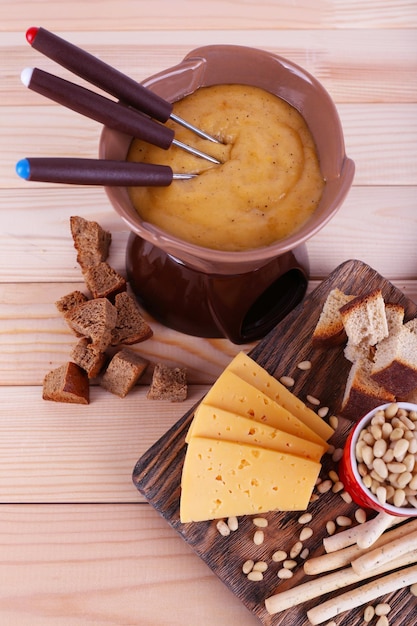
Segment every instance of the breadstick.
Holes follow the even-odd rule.
[[[392,520],[395,519],[394,516],[384,512],[380,512],[375,518],[370,521],[368,526],[363,533],[359,534],[356,542],[359,547],[363,549],[370,548],[375,542],[391,524]]]
[[[265,607],[269,614],[274,614],[315,598],[360,582],[371,577],[389,572],[400,567],[404,567],[411,564],[417,563],[417,549],[396,559],[372,571],[359,575],[350,567],[316,578],[284,591],[271,596],[265,600]]]
[[[333,552],[354,544],[357,543],[358,538],[369,526],[373,521],[373,519],[369,521],[350,528],[346,530],[330,536],[323,539],[323,544],[326,552]],[[397,517],[392,519],[391,526],[397,525],[409,519],[404,517]]]
[[[314,626],[330,620],[334,617],[342,613],[374,600],[382,596],[416,583],[417,581],[417,564],[389,574],[377,580],[372,581],[364,585],[335,597],[307,611],[307,616],[311,624]]]
[[[374,549],[365,553],[352,561],[352,567],[357,574],[363,574],[391,561],[417,547],[417,531],[414,531],[400,538],[398,538],[388,543],[381,547],[377,547]]]
[[[304,564],[304,572],[308,575],[315,575],[334,570],[349,565],[368,551],[360,548],[355,544],[334,552],[330,552],[307,560]],[[390,542],[403,537],[412,532],[417,531],[417,518],[406,523],[401,526],[395,527],[385,532],[374,544],[375,548],[384,546]]]

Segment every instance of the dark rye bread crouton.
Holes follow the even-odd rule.
[[[43,382],[43,399],[57,402],[83,404],[89,404],[89,383],[87,373],[74,362],[69,362],[53,370],[46,375]]]
[[[340,411],[341,415],[350,419],[358,420],[372,409],[382,404],[393,402],[395,401],[395,396],[380,385],[371,377],[372,361],[365,359],[357,359],[352,365],[347,381]]]
[[[77,261],[84,272],[88,267],[93,266],[107,259],[111,242],[111,234],[103,229],[96,221],[90,221],[78,216],[72,216],[70,219],[70,226],[75,248],[77,252]]]
[[[122,398],[126,396],[146,370],[148,362],[141,357],[135,352],[128,348],[124,348],[113,356],[100,382],[101,386],[110,392]]]
[[[112,332],[112,345],[124,344],[129,345],[142,342],[152,337],[153,333],[151,328],[144,319],[134,298],[127,291],[116,295],[114,304],[117,311],[117,318],[116,325]]]
[[[84,302],[88,300],[87,296],[79,290],[75,290],[60,298],[55,304],[59,312],[64,314],[75,307]]]
[[[98,376],[104,366],[106,361],[106,357],[105,353],[94,346],[89,338],[83,337],[73,348],[70,357],[72,361],[85,370],[89,378],[94,378]]]
[[[107,298],[113,301],[117,293],[126,291],[127,285],[126,279],[122,276],[107,263],[103,261],[86,269],[84,273],[85,284],[91,293],[93,298]]]
[[[381,385],[396,396],[405,396],[417,388],[417,335],[408,327],[404,325],[400,330],[382,341],[377,345],[375,357],[371,373],[372,379]]]
[[[117,316],[117,310],[107,298],[97,298],[83,303],[72,309],[64,316],[66,321],[73,331],[79,335],[90,338],[92,344],[98,350],[104,352],[111,343],[112,336],[112,332],[116,324]]]
[[[168,400],[172,402],[177,402],[184,401],[187,397],[187,390],[186,369],[177,367],[169,367],[158,362],[155,367],[152,378],[151,385],[147,394],[147,398],[153,400]]]

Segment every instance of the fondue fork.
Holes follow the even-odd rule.
[[[80,158],[26,158],[19,161],[16,165],[16,173],[22,178],[30,181],[90,185],[113,186],[169,186],[173,180],[185,180],[193,178],[198,174],[180,173],[174,173],[169,166],[133,162]]]
[[[135,108],[160,122],[166,122],[169,118],[203,138],[216,143],[222,142],[173,113],[173,105],[131,78],[89,53],[45,29],[41,27],[30,27],[26,33],[26,39],[31,46],[75,74],[116,97],[123,102]]]
[[[217,159],[197,149],[175,139],[173,130],[157,122],[137,111],[125,105],[107,98],[90,90],[44,71],[37,68],[25,68],[21,74],[21,79],[24,85],[34,91],[41,94],[62,105],[118,131],[128,134],[165,149],[174,145],[194,155],[216,164],[221,163]]]

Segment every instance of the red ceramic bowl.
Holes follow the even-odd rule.
[[[390,405],[388,403],[377,407],[368,413],[358,421],[349,435],[344,448],[344,453],[339,466],[339,473],[340,479],[343,483],[346,490],[351,496],[355,503],[364,508],[370,509],[398,516],[417,517],[417,509],[413,507],[396,507],[387,503],[382,505],[374,494],[363,484],[362,479],[358,471],[358,465],[355,452],[356,446],[361,430],[366,427],[378,410],[383,410]],[[405,402],[397,402],[398,406],[409,411],[412,410],[417,411],[417,405]]]

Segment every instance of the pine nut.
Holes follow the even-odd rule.
[[[306,371],[311,369],[312,365],[311,361],[307,360],[306,360],[299,363],[298,363],[297,367],[301,370]]]
[[[386,615],[391,611],[391,606],[387,603],[379,603],[375,608],[375,615],[379,616]]]
[[[393,403],[387,407],[384,411],[385,415],[386,418],[389,419],[393,417],[397,414],[398,408],[399,408],[397,403]]]
[[[402,507],[405,501],[405,494],[404,490],[399,488],[400,489],[396,489],[394,494],[393,499],[394,506],[398,507]]]
[[[300,558],[304,560],[307,559],[307,558],[309,554],[309,550],[308,548],[304,548],[300,554]]]
[[[259,571],[250,571],[247,575],[247,579],[251,581],[256,581],[254,582],[262,581],[263,579],[263,573]]]
[[[332,470],[330,470],[328,476],[329,474],[329,477],[334,483],[338,481],[339,479],[339,477],[336,471]]]
[[[406,471],[406,466],[402,463],[397,462],[387,463],[387,467],[390,473],[396,474],[400,474]]]
[[[242,566],[242,570],[245,575],[252,571],[252,570],[254,566],[254,561],[250,559],[249,559],[245,561]]]
[[[389,437],[391,441],[396,441],[404,437],[404,430],[401,428],[397,427],[395,428],[394,428]]]
[[[387,466],[384,461],[380,458],[375,458],[373,463],[373,467],[374,469],[381,478],[381,482],[385,480],[388,476],[388,470]]]
[[[298,518],[298,522],[301,524],[309,523],[312,519],[312,514],[310,513],[304,513]]]
[[[410,586],[410,591],[413,596],[417,597],[417,583],[415,583]]]
[[[302,542],[307,540],[313,535],[313,531],[312,528],[308,527],[304,527],[301,532],[299,536],[299,540]]]
[[[343,455],[343,448],[336,448],[332,456],[332,460],[336,463],[338,463],[341,459]]]
[[[343,527],[347,527],[351,525],[352,524],[352,520],[349,517],[341,515],[336,518],[336,522],[338,526]]]
[[[228,518],[227,522],[228,528],[229,526],[230,531],[234,532],[235,531],[238,529],[238,520],[236,516],[232,516]]]
[[[386,452],[387,450],[387,444],[386,440],[381,438],[376,441],[373,447],[373,454],[375,458],[382,458]]]
[[[402,489],[408,485],[411,480],[412,480],[413,476],[410,472],[405,471],[398,476],[397,483],[399,488]]]
[[[257,561],[253,566],[253,570],[251,571],[259,571],[263,573],[264,572],[268,569],[268,565],[267,562],[263,561]]]
[[[284,386],[288,387],[292,387],[295,383],[295,382],[294,378],[287,376],[282,376],[279,380]]]
[[[317,486],[317,491],[321,494],[323,494],[327,492],[332,488],[332,484],[333,484],[331,480],[326,480],[322,482]]]
[[[333,485],[332,490],[333,493],[337,493],[341,492],[344,488],[344,484],[340,481],[338,481]]]
[[[333,430],[337,430],[339,422],[337,416],[332,415],[329,419],[329,423]]]
[[[362,457],[365,464],[369,467],[371,467],[373,462],[374,458],[373,448],[368,445],[362,448]]]
[[[303,545],[301,541],[297,541],[292,547],[289,554],[291,559],[295,559],[301,552],[303,548]]]
[[[335,533],[336,529],[336,525],[334,521],[330,520],[326,523],[326,530],[329,535],[333,535]]]
[[[352,502],[352,498],[350,494],[348,492],[344,491],[342,491],[340,495],[344,501],[345,502],[349,504]]]
[[[266,518],[260,517],[253,518],[253,520],[252,521],[254,525],[259,528],[264,528],[268,526],[268,521]]]
[[[317,406],[320,405],[320,400],[315,397],[311,395],[307,395],[306,398],[308,402],[312,404]]]
[[[377,488],[376,493],[378,500],[381,504],[385,504],[387,499],[387,491],[385,487],[381,486]]]
[[[255,545],[261,545],[264,541],[264,532],[261,530],[257,530],[254,534],[253,539],[253,543],[254,541]]]
[[[365,609],[363,618],[365,622],[370,622],[373,618],[375,614],[375,610],[373,606],[372,605],[368,605]]]
[[[385,615],[383,615],[379,617],[375,625],[376,626],[389,626],[389,621],[387,616]]]
[[[230,535],[230,529],[224,520],[219,520],[216,525],[216,527],[218,531],[222,536],[226,536]]]
[[[286,552],[282,550],[277,550],[279,551],[275,551],[272,555],[272,560],[275,562],[279,562],[283,561],[287,558],[287,554]]]
[[[329,407],[324,406],[319,408],[317,414],[318,412],[319,417],[324,418],[326,417],[329,411]]]
[[[288,559],[283,562],[283,567],[287,569],[291,570],[295,568],[297,564],[297,561],[290,559]]]
[[[395,444],[394,449],[394,456],[397,461],[402,461],[409,448],[409,442],[408,440],[403,438],[403,439],[398,440]]]
[[[281,568],[278,572],[277,574],[280,579],[288,579],[292,577],[293,576],[293,572],[290,570],[286,568]]]
[[[366,522],[367,518],[366,512],[362,509],[357,509],[355,512],[355,518],[358,523],[361,524]]]

